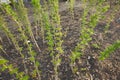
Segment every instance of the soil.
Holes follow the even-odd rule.
[[[90,41],[89,46],[87,46],[85,50],[83,55],[81,56],[79,62],[77,59],[76,62],[76,66],[78,67],[78,71],[74,74],[71,69],[70,65],[70,61],[69,56],[70,55],[72,50],[74,50],[75,47],[78,41],[80,34],[79,35],[80,27],[80,18],[82,15],[83,8],[80,8],[81,5],[82,4],[77,2],[75,7],[74,10],[74,19],[72,19],[68,8],[67,6],[68,4],[64,2],[60,2],[60,12],[62,29],[63,33],[67,35],[63,36],[64,41],[63,43],[64,55],[61,56],[62,60],[61,64],[58,69],[59,74],[59,78],[62,80],[120,80],[120,49],[118,49],[109,56],[109,57],[102,61],[98,59],[100,55],[100,52],[104,50],[107,47],[112,44],[117,40],[120,40],[120,12],[119,10],[116,14],[115,12],[115,18],[111,21],[110,26],[107,33],[104,32],[105,26],[106,26],[106,22],[104,21],[100,21],[97,25],[95,29],[94,28],[95,32],[93,36],[92,34],[92,41]],[[40,67],[39,68],[41,71],[41,80],[54,80],[54,74],[53,65],[51,61],[53,59],[50,57],[50,53],[47,51],[47,47],[46,43],[42,44],[42,39],[39,37],[36,41],[41,48],[42,50],[42,52],[38,52],[36,58],[40,63]],[[22,60],[22,59],[14,47],[12,43],[10,43],[8,39],[4,34],[2,31],[0,32],[1,42],[0,42],[3,46],[5,51],[6,51],[7,55],[2,52],[1,50],[0,55],[1,56],[10,61],[9,63],[12,63],[14,67],[18,67],[19,71],[24,71]],[[34,69],[33,64],[27,57],[29,57],[30,56],[26,54],[27,52],[25,45],[22,44],[22,42],[19,42],[20,45],[25,47],[24,48],[23,54],[26,56],[25,62],[26,60],[27,67],[29,72],[30,72]],[[15,77],[15,75],[10,75],[9,71],[7,70],[3,72],[0,72],[0,80],[17,80]],[[9,27],[16,35],[20,33],[16,31],[16,28],[10,27]],[[112,9],[110,9],[105,15],[109,17],[111,13]],[[29,16],[31,23],[32,26],[34,23],[32,20],[32,16]],[[28,79],[31,80],[38,80],[35,76],[34,78]],[[97,44],[99,47],[92,46],[94,45],[92,44]],[[8,17],[8,22],[12,23]],[[33,49],[37,51],[34,46]],[[28,74],[31,75],[31,73]]]

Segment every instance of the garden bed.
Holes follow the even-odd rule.
[[[80,58],[80,60],[75,60],[77,68],[78,66],[78,71],[75,73],[72,72],[70,64],[70,60],[69,56],[71,55],[71,50],[72,52],[79,41],[79,35],[80,37],[79,31],[81,30],[80,25],[81,25],[81,21],[82,13],[83,9],[80,7],[81,5],[77,3],[77,5],[74,9],[74,18],[71,18],[71,16],[70,12],[68,8],[66,8],[67,3],[62,2],[61,1],[60,6],[64,6],[60,8],[60,16],[63,36],[63,41],[64,41],[62,45],[64,52],[60,57],[62,59],[61,64],[58,68],[58,75],[61,80],[120,80],[120,49],[118,49],[114,52],[107,58],[104,60],[103,61],[99,60],[100,52],[104,51],[105,48],[113,44],[115,41],[120,40],[120,19],[119,21],[120,16],[120,12],[119,10],[116,14],[115,12],[115,17],[110,23],[110,27],[109,27],[107,32],[105,33],[106,20],[104,21],[99,21],[99,22],[95,28],[94,30],[94,34],[90,37],[92,37],[92,41],[90,41],[88,46],[85,48],[84,53]],[[41,52],[37,51],[37,48],[33,46],[33,48],[37,53],[38,54],[34,57],[40,62],[39,70],[41,71],[41,80],[54,80],[54,74],[55,74],[54,70],[54,66],[51,61],[52,61],[52,56],[51,58],[50,53],[48,50],[46,41],[44,42],[43,42],[41,37],[35,34],[36,30],[37,29],[33,28],[34,35],[36,38],[37,43],[41,50]],[[7,36],[1,31],[0,32],[0,38],[1,36],[0,44],[2,44],[5,51],[5,54],[2,50],[0,53],[0,57],[1,56],[6,59],[9,60],[9,64],[13,64],[14,67],[17,67],[20,72],[23,71],[24,71],[22,59],[15,48],[13,44],[14,43],[10,43],[11,39],[10,41]],[[19,41],[21,37],[17,36],[19,33],[14,26],[16,26],[15,24],[13,27],[14,22],[11,22],[11,21],[8,16],[8,18],[7,17],[6,20],[9,24],[10,21],[9,27],[10,25],[9,29],[16,35],[16,39],[17,38],[19,43],[18,44],[23,47],[23,54],[25,55],[26,59],[25,58],[25,63],[27,66],[28,72],[32,72],[34,68],[33,65],[33,63],[28,59],[29,55],[26,54],[27,52],[26,46],[21,42]],[[14,74],[12,76],[7,69],[6,71],[0,72],[0,79],[3,80],[17,80]],[[30,15],[32,14],[31,10],[29,14],[29,18],[32,26],[34,26],[35,22],[31,19],[34,18]],[[112,7],[105,15],[108,17],[110,17],[112,12]],[[28,73],[32,78],[28,80],[38,80],[36,76],[35,77],[29,73]],[[29,42],[32,43],[32,41]]]

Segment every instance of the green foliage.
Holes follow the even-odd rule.
[[[20,72],[18,68],[19,67],[14,67],[14,64],[7,62],[12,62],[5,59],[4,58],[0,59],[0,66],[2,66],[1,70],[0,71],[5,71],[7,68],[10,74],[11,75],[15,75],[16,79],[21,80],[29,80],[29,78],[38,78],[38,80],[41,80],[41,71],[39,68],[41,64],[36,58],[38,54],[41,54],[45,52],[41,50],[40,46],[44,46],[46,43],[48,53],[52,53],[50,55],[52,59],[51,62],[53,63],[54,69],[54,76],[55,80],[59,80],[59,75],[58,68],[61,64],[62,61],[61,56],[64,55],[64,51],[62,45],[64,41],[63,39],[64,33],[63,35],[62,29],[59,11],[59,0],[53,0],[43,1],[44,5],[41,5],[40,2],[42,0],[31,0],[31,1],[33,12],[34,19],[32,20],[36,23],[33,27],[31,24],[28,14],[28,10],[25,6],[23,2],[23,0],[19,0],[17,1],[19,2],[14,5],[15,9],[14,9],[9,5],[6,4],[0,5],[1,10],[5,12],[5,16],[2,14],[0,14],[0,31],[4,31],[5,36],[7,36],[12,46],[13,44],[15,48],[19,54],[22,60],[21,64],[25,65],[24,66],[24,71]],[[76,60],[80,61],[80,58],[83,54],[90,41],[92,40],[92,37],[91,37],[94,33],[94,29],[98,23],[99,21],[104,19],[104,13],[106,13],[110,7],[109,5],[104,4],[105,0],[81,0],[83,3],[83,10],[81,22],[80,26],[80,30],[78,34],[80,34],[79,39],[79,40],[73,51],[71,51],[70,59],[71,61],[70,65],[73,72],[73,74],[77,72],[79,68],[76,65]],[[101,52],[100,60],[104,60],[106,58],[114,51],[119,48],[120,48],[120,41],[117,41],[117,42],[105,49],[105,51]],[[9,22],[7,22],[5,17],[11,18],[10,19],[10,21],[15,23],[16,25],[15,27],[18,35],[15,35],[13,31],[8,27]],[[75,0],[69,0],[69,6],[71,17],[74,17],[74,8]],[[31,72],[27,70],[29,70],[26,66],[26,59],[28,59],[33,65],[32,67],[34,68]],[[9,56],[7,52],[3,46],[5,44],[0,44],[0,48],[2,52]],[[42,38],[43,42],[43,45],[38,46],[39,41],[38,40],[37,42],[38,38]],[[109,26],[111,20],[109,20],[104,30],[108,30]],[[100,48],[98,44],[92,44],[92,46],[96,48]],[[81,68],[82,72],[83,71],[87,70],[85,68]],[[20,42],[24,42],[21,45]],[[33,30],[36,29],[35,31]]]
[[[80,33],[79,41],[77,45],[77,47],[76,45],[74,51],[72,51],[72,53],[70,57],[71,61],[71,65],[75,64],[75,62],[78,58],[78,61],[83,54],[86,47],[92,39],[92,37],[91,37],[94,33],[94,29],[98,23],[101,18],[104,16],[102,16],[107,10],[108,12],[109,6],[105,5],[106,6],[101,5],[104,3],[104,0],[99,1],[101,2],[97,1],[91,0],[88,4],[86,0],[83,0],[84,5],[86,2],[87,4],[87,5],[83,7],[84,9],[82,16],[82,18],[80,28],[81,28]],[[74,67],[73,65],[73,73],[74,71],[75,65]]]
[[[7,63],[8,61],[4,59],[0,59],[0,65]]]
[[[110,54],[119,48],[120,48],[120,40],[117,41],[113,44],[109,46],[102,52],[101,51],[100,58],[98,59],[102,60],[107,59],[105,58],[109,57]]]
[[[50,36],[51,35],[49,40],[52,40],[50,41],[49,41],[49,45],[53,46],[52,47],[48,49],[53,49],[55,50],[51,51],[52,61],[54,65],[55,76],[55,80],[59,80],[58,73],[58,71],[57,70],[61,62],[60,56],[63,54],[62,44],[63,42],[62,37],[63,35],[61,31],[62,29],[60,22],[59,7],[59,3],[58,5],[59,1],[60,0],[54,0],[52,1],[53,0],[49,1],[50,11],[51,20],[50,18],[51,23],[50,21],[51,25],[51,29],[49,31]]]
[[[29,80],[29,76],[27,75],[26,76],[22,76],[24,77],[19,79],[21,80]]]
[[[12,64],[8,64],[9,61],[3,58],[0,59],[0,64],[2,67],[0,70],[1,71],[5,71],[7,69],[11,75],[14,74],[12,75],[16,75],[16,79],[23,80],[28,80],[29,78],[29,76],[27,75],[24,74],[26,73],[20,72],[19,73],[18,68],[14,68]],[[24,75],[25,75],[25,76],[24,77]]]
[[[100,48],[99,44],[98,44],[95,43],[91,45],[95,48],[99,48],[98,49]]]
[[[71,17],[75,18],[74,17],[74,10],[75,0],[69,0],[69,6]]]

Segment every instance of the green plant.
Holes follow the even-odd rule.
[[[53,66],[54,75],[51,76],[56,80],[60,80],[59,75],[59,66],[61,65],[62,59],[61,57],[64,55],[64,51],[62,46],[64,41],[63,39],[64,33],[61,31],[63,30],[61,24],[59,9],[59,0],[53,0],[43,1],[43,5],[39,4],[41,0],[31,0],[32,8],[31,6],[33,12],[32,16],[34,16],[33,19],[34,26],[33,27],[31,22],[30,22],[28,14],[29,14],[29,9],[26,8],[23,2],[23,0],[18,0],[18,3],[13,2],[13,0],[11,0],[13,4],[14,8],[7,4],[4,4],[0,5],[1,10],[0,17],[0,31],[1,31],[6,35],[0,36],[0,52],[5,55],[11,59],[12,57],[9,56],[9,52],[6,49],[4,45],[6,44],[2,39],[2,38],[7,37],[9,45],[15,46],[11,48],[15,50],[17,50],[16,55],[20,55],[19,58],[22,59],[20,63],[23,64],[24,68],[23,71],[19,71],[19,66],[15,66],[12,62],[13,61],[5,59],[0,53],[0,72],[7,70],[10,75],[14,75],[14,78],[18,80],[27,80],[37,78],[35,79],[41,80],[42,74],[41,69],[40,71],[42,65],[38,59],[38,54],[40,57],[45,57],[42,55],[46,53],[51,53],[48,56],[52,58],[51,61],[54,67]],[[83,10],[81,22],[80,26],[80,30],[78,34],[80,34],[78,43],[77,44],[71,52],[70,58],[71,62],[69,63],[74,74],[75,73],[79,70],[84,71],[88,70],[86,69],[88,68],[82,68],[80,70],[76,63],[76,61],[80,62],[80,57],[85,54],[83,54],[86,49],[87,46],[89,46],[89,42],[92,40],[92,36],[94,33],[94,29],[101,19],[101,22],[104,18],[105,19],[104,15],[108,10],[110,7],[110,5],[106,4],[105,0],[82,0],[80,1],[84,4],[83,6]],[[114,51],[119,48],[120,48],[120,41],[117,41],[117,42],[107,48],[102,52],[101,53],[100,60],[104,60],[106,58]],[[74,8],[75,0],[70,0],[69,4],[70,13],[73,21],[74,18]],[[105,28],[105,31],[107,31],[112,18],[113,20],[114,16],[114,13],[112,16],[108,21],[106,21],[107,24]],[[100,43],[98,42],[91,45],[96,48],[100,48]],[[9,26],[10,23],[5,20],[9,18],[11,22],[15,23],[11,25],[14,27]],[[41,43],[39,39],[39,38],[42,39],[44,45],[41,45]],[[30,60],[30,64],[32,64],[32,68],[27,65]],[[10,28],[15,28],[16,30],[15,31]],[[47,51],[42,51],[42,50],[46,50]],[[4,15],[2,14],[5,13]],[[44,48],[46,49],[41,49]],[[52,65],[47,65],[50,66]]]
[[[69,7],[71,16],[74,20],[74,9],[75,1],[77,0],[70,0],[68,1],[69,3]]]
[[[98,48],[99,50],[100,46],[96,43],[92,44],[92,45],[94,48]]]
[[[18,15],[19,14],[18,16],[23,16],[19,18],[22,23],[25,27],[24,26],[25,31],[23,32],[27,35],[25,36],[28,37],[27,39],[29,40],[29,36],[31,39],[34,43],[34,44],[38,50],[40,52],[41,52],[40,48],[37,43],[35,39],[34,34],[33,34],[30,22],[28,18],[28,16],[26,8],[24,7],[23,0],[19,0],[18,3]],[[36,61],[35,56],[36,56],[36,52],[32,49],[33,44],[29,43],[29,45],[27,41],[28,48],[26,48],[30,51],[27,53],[31,56],[30,57],[29,59],[33,62],[35,69],[33,70],[33,74],[36,74],[36,77],[38,74],[38,79],[41,80],[40,74],[40,70],[38,69],[39,65],[39,63],[40,62]],[[19,13],[23,13],[21,14],[20,15]]]
[[[61,31],[62,29],[60,22],[59,8],[58,4],[59,6],[58,2],[60,1],[57,0],[53,1],[55,0],[51,1],[53,0],[49,1],[51,11],[50,12],[51,20],[50,18],[51,22],[52,30],[51,32],[54,34],[52,34],[54,42],[54,48],[55,50],[52,54],[51,52],[52,59],[53,65],[54,63],[55,76],[55,80],[59,80],[58,75],[58,71],[57,71],[59,64],[60,66],[61,61],[60,56],[61,56],[63,52],[62,45],[62,41],[63,43],[62,37],[63,35]]]
[[[107,5],[103,6],[102,4],[105,2],[101,0],[100,2],[100,0],[98,1],[91,0],[89,3],[86,2],[86,0],[83,0],[83,4],[84,3],[87,3],[84,7],[83,6],[84,9],[82,17],[82,19],[80,27],[81,27],[80,34],[79,42],[78,43],[74,50],[73,52],[72,50],[72,53],[70,57],[71,61],[71,67],[74,73],[74,68],[76,67],[75,60],[79,59],[77,60],[79,60],[81,55],[83,55],[85,48],[86,50],[86,45],[87,47],[89,43],[92,39],[92,37],[91,37],[94,33],[94,29],[98,23],[100,19],[101,19],[103,14],[109,9],[109,6]],[[94,8],[95,7],[97,8]]]
[[[34,63],[35,71],[34,69],[34,74],[38,73],[36,74],[38,74],[38,78],[40,79],[40,73],[38,69],[38,65],[39,66],[37,61],[35,59],[36,53],[32,48],[33,43],[32,45],[31,43],[29,44],[28,40],[30,40],[29,37],[31,37],[31,38],[35,43],[35,44],[37,47],[39,52],[40,52],[40,48],[38,47],[37,42],[36,42],[33,34],[32,33],[32,32],[29,20],[28,19],[26,11],[24,8],[23,2],[21,1],[20,1],[17,9],[20,11],[17,13],[17,12],[16,12],[8,5],[4,5],[3,7],[6,12],[7,15],[11,17],[11,18],[18,26],[18,28],[17,28],[20,33],[20,34],[21,39],[19,40],[24,42],[24,45],[27,45],[28,53],[26,53],[30,55],[29,59]],[[14,36],[10,31],[6,25],[4,25],[4,22],[1,22],[3,30],[10,39],[11,37],[12,42],[14,43],[15,47],[20,54],[23,59],[23,61],[24,67],[26,71],[26,75],[28,73],[25,62],[25,57],[23,53],[22,54],[23,48],[24,47],[20,47],[18,43],[18,42]],[[21,19],[18,15],[19,12],[20,13],[22,13],[21,16],[22,16]],[[25,26],[24,28],[21,26]],[[27,31],[25,30],[23,29],[27,29]],[[3,19],[2,17],[1,19]],[[26,22],[23,22],[24,21]]]
[[[35,27],[36,29],[36,40],[38,35],[39,36],[42,36],[43,42],[44,44],[44,36],[45,32],[44,34],[45,29],[43,21],[43,17],[42,16],[44,12],[42,11],[44,10],[42,6],[39,2],[41,1],[39,0],[32,0],[31,2],[34,7],[33,6],[34,14],[34,19],[35,25],[33,25],[37,27]],[[38,30],[40,26],[41,31],[38,31]],[[46,0],[45,2],[44,0],[44,6],[45,4]],[[39,34],[40,34],[41,35],[39,35]]]
[[[110,54],[119,48],[120,48],[120,40],[117,41],[113,44],[109,46],[103,51],[101,53],[99,59],[102,60],[107,59],[105,58],[109,57]]]
[[[24,29],[27,31],[25,31],[27,36],[31,38],[31,39],[34,43],[34,44],[38,50],[40,52],[41,52],[40,48],[37,43],[37,41],[36,41],[32,31],[31,24],[28,17],[27,9],[24,7],[23,0],[19,0],[18,3],[18,15],[17,15],[22,23],[25,27]]]
[[[15,79],[24,80],[28,80],[29,78],[30,77],[23,72],[19,72],[18,69],[19,68],[14,68],[12,64],[8,64],[9,61],[1,57],[0,58],[0,64],[2,67],[0,70],[1,71],[9,70],[7,71],[12,75],[16,75]]]
[[[4,33],[5,31],[6,36],[8,36],[11,40],[16,49],[24,60],[24,56],[21,52],[21,48],[22,49],[18,44],[18,40],[17,42],[16,38],[14,38],[14,36],[11,32],[6,25],[5,21],[2,19],[4,19],[1,15],[0,18],[0,25],[1,31],[2,29]],[[27,69],[25,64],[24,65],[24,67],[27,74]],[[5,52],[2,47],[1,45],[2,52],[3,50]],[[23,59],[23,64],[24,62],[25,63],[24,61]]]

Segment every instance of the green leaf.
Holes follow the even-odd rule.
[[[19,79],[22,80],[29,80],[29,76],[27,75],[26,75],[21,78]]]
[[[32,61],[35,61],[35,58],[33,57],[28,58]]]
[[[14,69],[11,70],[13,71],[10,71],[10,74],[13,74],[18,72],[18,68],[14,68]]]
[[[103,60],[107,58],[108,56],[109,58],[109,55],[117,49],[120,48],[120,40],[118,41],[117,41],[113,44],[109,46],[102,52],[101,53],[100,57],[98,58],[101,60]]]
[[[22,76],[23,78],[24,72],[19,72],[16,76],[17,79],[21,78]]]
[[[76,59],[77,58],[75,52],[72,52],[71,58],[70,56],[72,62],[74,62]]]
[[[2,71],[6,70],[8,67],[4,65],[2,68]]]
[[[40,64],[37,60],[35,63],[36,66],[39,66]]]
[[[54,66],[55,65],[59,66],[61,62],[61,59],[56,59],[58,60],[54,60],[53,64],[54,62]]]
[[[36,54],[36,52],[32,50],[30,53],[33,58]]]
[[[8,61],[4,59],[0,59],[0,65],[5,64],[8,62]]]

